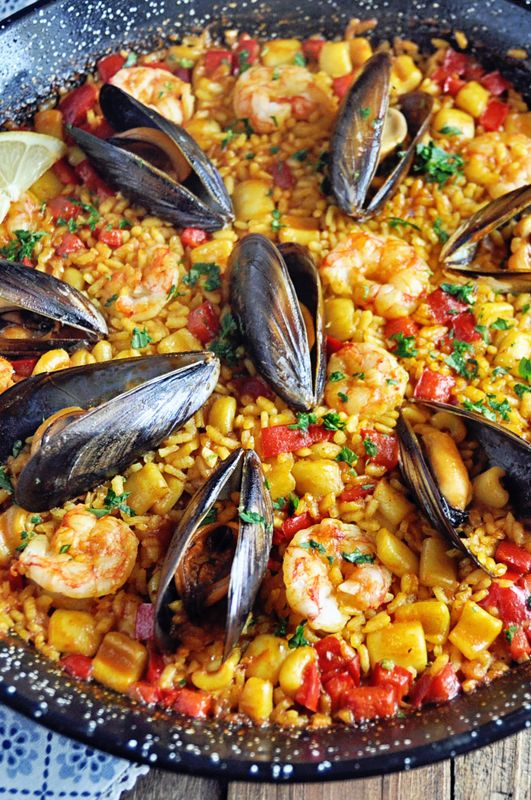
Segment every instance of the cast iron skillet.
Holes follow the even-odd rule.
[[[431,763],[479,747],[531,725],[531,662],[471,695],[412,716],[361,728],[295,732],[266,729],[232,729],[222,723],[183,721],[159,712],[152,714],[123,698],[99,688],[71,681],[29,647],[10,638],[0,644],[0,700],[53,729],[120,756],[175,770],[229,778],[286,781],[323,780],[372,775]],[[465,5],[462,0],[431,2],[420,0],[359,0],[355,5],[348,0],[275,0],[219,4],[206,0],[139,0],[137,6],[129,0],[50,0],[18,14],[0,26],[0,122],[25,116],[57,87],[72,82],[105,53],[126,44],[146,50],[174,31],[178,35],[209,23],[216,29],[226,25],[251,33],[304,36],[319,31],[337,35],[350,16],[379,17],[378,35],[382,38],[404,33],[427,47],[432,35],[448,35],[453,30],[463,30],[485,64],[500,68],[529,96],[530,62],[516,62],[505,55],[510,47],[526,48],[531,52],[530,1],[478,0]]]

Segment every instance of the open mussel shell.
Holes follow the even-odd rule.
[[[280,249],[262,234],[252,234],[243,238],[234,248],[229,263],[229,280],[230,302],[248,351],[257,370],[283,400],[295,410],[308,411],[320,402],[324,389],[325,370],[322,307],[322,293],[319,277],[310,256],[301,248],[291,244]],[[311,346],[300,303],[304,305],[310,314],[316,339]]]
[[[478,243],[491,232],[520,214],[531,205],[531,185],[527,185],[507,193],[487,204],[474,214],[459,227],[443,246],[440,257],[445,267],[473,277],[487,277],[494,291],[517,293],[531,292],[531,271],[512,271],[505,269],[475,269],[472,263],[477,249]]]
[[[0,259],[0,353],[10,357],[27,356],[57,347],[63,347],[68,350],[95,341],[108,334],[107,325],[102,315],[84,295],[72,286],[50,275],[18,263]],[[27,329],[27,338],[12,338],[2,334],[7,328]]]
[[[131,138],[118,136],[106,141],[75,127],[70,129],[71,134],[104,179],[131,200],[178,227],[196,226],[208,231],[220,229],[234,218],[231,201],[220,174],[191,136],[182,128],[138,101],[122,90],[110,84],[105,84],[100,91],[100,105],[106,118],[114,129],[121,133],[135,129],[135,134]],[[156,166],[133,150],[142,139],[142,130],[155,129],[159,136],[146,135],[145,142],[149,147],[155,146],[162,136],[167,140],[164,149],[174,167],[178,160],[189,165],[190,173],[183,184],[171,174]],[[175,160],[171,158],[171,151],[177,151]]]
[[[370,197],[370,188],[382,157],[382,134],[389,107],[391,60],[388,53],[377,53],[366,64],[362,72],[352,86],[339,111],[330,146],[329,170],[331,190],[340,209],[354,218],[365,219],[375,214],[391,196],[408,172],[414,158],[417,144],[427,130],[433,107],[433,98],[422,92],[412,92],[401,97],[398,109],[406,120],[409,143],[396,165],[385,178],[375,193]]]
[[[456,406],[434,401],[416,400],[415,402],[434,411],[443,411],[453,414],[462,418],[467,427],[483,449],[491,466],[501,467],[506,473],[504,481],[520,519],[531,520],[531,444],[498,423],[487,419],[478,413]]]
[[[185,423],[206,401],[216,386],[220,367],[216,356],[206,352],[194,352],[127,359],[83,366],[35,376],[17,384],[2,394],[0,400],[0,425],[3,434],[0,446],[0,461],[4,461],[11,452],[14,443],[34,434],[43,421],[62,409],[78,406],[87,412],[72,415],[65,424],[59,424],[45,434],[19,475],[15,489],[16,503],[29,511],[48,510],[95,487],[101,481],[121,472],[142,454],[156,447],[174,430]]]
[[[162,651],[172,651],[180,635],[172,626],[172,613],[168,606],[178,596],[175,578],[177,574],[182,600],[187,611],[193,620],[205,622],[205,611],[198,599],[203,600],[210,587],[195,584],[179,573],[194,575],[193,565],[187,565],[187,561],[197,558],[205,540],[205,533],[210,533],[215,524],[204,524],[205,517],[217,501],[225,499],[233,492],[240,492],[240,518],[235,549],[228,576],[224,653],[225,659],[238,640],[251,610],[267,566],[272,541],[273,521],[273,510],[259,458],[254,451],[239,448],[223,461],[191,499],[173,535],[161,572],[155,608],[155,638]]]

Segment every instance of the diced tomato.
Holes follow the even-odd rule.
[[[213,49],[208,51],[205,55],[204,61],[205,75],[210,78],[214,75],[221,66],[225,65],[230,73],[232,68],[234,55],[231,51],[224,49]]]
[[[468,81],[479,81],[484,74],[484,70],[480,63],[470,58],[465,68],[464,74],[464,78]]]
[[[85,246],[81,239],[76,235],[68,232],[63,235],[61,240],[56,249],[56,254],[61,257],[66,256],[79,251],[79,250],[84,249]]]
[[[33,263],[31,259],[29,257],[25,256],[23,258],[21,263],[26,266],[29,267],[33,267]]]
[[[149,649],[148,664],[146,674],[146,679],[148,683],[153,684],[157,683],[161,675],[165,665],[162,655],[151,646]]]
[[[163,61],[152,61],[150,62],[145,62],[142,66],[155,69],[159,69],[170,72],[172,71],[170,67]]]
[[[431,678],[431,682],[425,700],[426,703],[432,703],[436,704],[446,702],[452,699],[459,694],[461,687],[459,680],[452,665],[448,663],[439,673]]]
[[[97,88],[92,84],[86,83],[65,96],[58,105],[63,114],[65,124],[74,125],[76,126],[85,121],[87,112],[90,109],[95,105],[97,98]]]
[[[135,622],[135,638],[141,641],[148,640],[153,637],[154,627],[154,607],[152,603],[142,603],[138,605]]]
[[[10,572],[8,572],[7,578],[11,591],[21,591],[24,587],[24,578],[21,574]]]
[[[180,236],[183,246],[187,247],[194,248],[204,243],[208,240],[208,234],[203,230],[196,228],[184,228],[181,233]]]
[[[295,701],[306,708],[312,711],[317,711],[321,685],[319,671],[316,661],[311,661],[305,668],[303,672],[303,681],[302,685],[295,694]]]
[[[56,222],[59,218],[66,220],[74,219],[80,212],[80,208],[69,200],[65,195],[60,195],[51,199],[47,204],[47,208]]]
[[[356,501],[373,493],[377,485],[371,483],[369,478],[365,478],[365,480],[346,489],[339,495],[339,499],[346,502]]]
[[[303,53],[306,59],[310,61],[318,61],[319,59],[320,53],[325,43],[324,39],[315,38],[311,38],[302,42],[302,47]]]
[[[443,69],[449,74],[454,73],[461,75],[464,73],[470,60],[469,56],[464,53],[458,52],[449,47],[445,53],[442,65]]]
[[[413,679],[412,673],[408,670],[400,666],[394,666],[390,669],[385,669],[381,662],[375,666],[372,675],[372,684],[375,686],[389,686],[393,687],[398,701],[402,700],[409,692]]]
[[[529,575],[524,575],[518,578],[518,585],[525,589],[530,596],[531,594],[531,574],[527,574]],[[508,571],[503,577],[507,579]]]
[[[333,79],[332,84],[333,91],[340,100],[347,94],[354,81],[356,73],[352,72],[340,77]]]
[[[127,693],[134,699],[145,704],[150,705],[158,703],[162,698],[162,690],[144,681],[139,681],[132,684]]]
[[[213,339],[219,330],[219,318],[212,305],[209,301],[206,301],[189,313],[187,325],[188,330],[203,344],[205,344]]]
[[[276,161],[270,170],[273,177],[273,181],[275,185],[282,189],[291,189],[295,183],[295,179],[289,165],[284,161]]]
[[[481,77],[480,82],[492,95],[497,96],[501,95],[510,88],[511,84],[503,77],[499,71],[495,71],[485,74]]]
[[[62,667],[69,675],[82,680],[89,680],[92,673],[92,658],[78,654],[66,655],[59,660]]]
[[[531,553],[525,549],[509,541],[502,541],[497,547],[495,555],[496,560],[500,561],[520,573],[531,573]]]
[[[321,441],[330,440],[333,436],[333,431],[326,430],[323,426],[315,424],[309,426],[308,430],[292,429],[287,425],[276,426],[262,429],[261,434],[261,444],[260,449],[263,457],[268,458],[284,452],[291,452]]]
[[[65,158],[62,158],[52,166],[53,171],[62,183],[66,185],[69,184],[78,184],[79,180],[74,169]],[[48,203],[48,208],[51,202],[58,198],[53,198],[53,200]]]
[[[168,698],[168,703],[175,712],[194,718],[205,718],[210,714],[212,707],[212,697],[210,693],[200,690],[194,690],[186,688],[181,688],[171,692]]]
[[[326,336],[326,343],[327,355],[329,356],[338,351],[342,349],[345,343],[331,336]]]
[[[433,292],[428,296],[426,301],[432,315],[438,323],[447,324],[451,321],[452,317],[456,316],[468,310],[468,306],[464,303],[458,300],[452,295],[439,288]]]
[[[187,83],[191,83],[191,70],[183,67],[178,67],[173,70],[173,74],[180,78],[183,82]]]
[[[333,674],[325,681],[323,679],[323,685],[331,700],[332,710],[334,712],[346,707],[345,696],[359,685],[347,671],[343,670]]]
[[[289,542],[297,532],[313,525],[315,522],[309,513],[305,512],[303,514],[287,518],[282,525],[281,532],[274,530],[274,543],[277,544]]]
[[[105,82],[109,81],[123,66],[125,62],[125,57],[118,53],[114,53],[101,58],[97,63],[97,68],[102,81]]]
[[[447,403],[450,398],[452,390],[455,385],[455,381],[454,377],[442,375],[425,367],[421,376],[414,389],[414,397],[420,399],[437,401]]]
[[[17,359],[15,360],[11,360],[10,362],[16,374],[22,377],[29,377],[32,373],[36,363],[38,359]]]
[[[373,430],[363,429],[360,431],[363,439],[369,439],[371,443],[377,447],[377,452],[374,456],[370,456],[371,462],[384,467],[389,471],[395,468],[398,463],[398,440],[396,436],[392,434],[391,435],[380,433]]]
[[[531,652],[531,644],[530,644],[523,628],[519,627],[516,631],[511,631],[511,640],[509,644],[509,651],[512,658],[517,661],[525,655],[529,655]]]
[[[473,313],[469,311],[464,312],[452,317],[449,321],[450,328],[453,330],[455,338],[469,343],[480,340],[481,336],[478,331],[475,330],[477,323],[476,319]]]
[[[99,231],[98,236],[99,241],[100,241],[108,246],[113,249],[122,246],[123,240],[122,231],[118,229],[114,229],[108,230],[104,228]]]
[[[514,584],[507,587],[501,586],[496,581],[491,584],[488,595],[478,604],[487,609],[492,608],[497,608],[500,617],[506,625],[513,623],[520,623],[531,619],[531,608],[528,604],[530,595],[529,591],[526,587]]]
[[[260,376],[250,376],[233,379],[234,385],[240,396],[248,396],[255,400],[260,396],[268,398],[273,398],[274,394],[270,388]]]
[[[107,139],[111,137],[115,132],[114,130],[105,118],[101,118],[98,123],[94,126],[86,123],[79,125],[80,128],[97,137],[101,139]]]
[[[416,336],[420,327],[409,317],[402,317],[402,318],[390,320],[385,324],[384,333],[387,340],[398,334],[402,334],[406,337]]]
[[[100,177],[89,162],[89,161],[85,159],[78,164],[75,168],[77,174],[81,180],[87,187],[89,191],[96,192],[100,199],[104,199],[113,195],[113,191]]]
[[[489,132],[499,130],[503,124],[509,112],[509,108],[508,104],[494,98],[491,98],[488,103],[487,106],[479,118],[479,123]]]
[[[417,679],[410,693],[410,703],[415,708],[420,708],[426,701],[432,680],[432,676],[426,672],[424,672],[419,679]]]
[[[339,640],[333,636],[328,636],[318,641],[314,646],[318,654],[319,666],[323,681],[328,680],[335,674],[345,672],[354,680],[356,685],[359,685],[360,677],[360,661],[359,656],[356,652],[351,658],[344,657]]]
[[[242,37],[234,49],[233,54],[233,70],[239,72],[242,65],[251,65],[257,62],[260,54],[260,46],[257,40],[246,37]]]
[[[460,78],[457,73],[449,74],[443,67],[439,67],[430,77],[441,86],[443,93],[455,96],[461,88],[465,85],[465,81]]]
[[[371,720],[376,718],[389,717],[394,715],[398,709],[397,700],[394,688],[389,686],[360,686],[344,693],[343,699],[345,707],[349,708],[354,714],[356,720]]]

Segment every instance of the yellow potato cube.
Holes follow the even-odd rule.
[[[442,108],[435,116],[432,125],[432,129],[437,135],[444,136],[451,136],[452,140],[458,138],[472,139],[475,135],[475,125],[473,117],[466,112],[455,108]]]
[[[416,65],[411,56],[405,54],[397,56],[394,60],[391,71],[391,85],[398,94],[402,94],[412,91],[418,87],[423,79],[422,73]]]
[[[212,119],[194,118],[186,123],[186,131],[192,136],[202,149],[207,149],[209,145],[216,140],[217,136],[221,133],[222,129],[218,122]]]
[[[93,678],[107,687],[119,692],[126,692],[130,686],[141,678],[147,662],[148,655],[147,650],[142,644],[119,632],[113,631],[106,634],[97,652],[93,662]]]
[[[355,318],[355,307],[353,301],[349,298],[330,298],[325,301],[325,308],[326,330],[327,334],[342,341],[350,340],[354,334],[356,329]]]
[[[269,718],[273,709],[273,684],[268,680],[257,677],[250,677],[246,681],[241,693],[239,701],[239,711],[249,717],[256,724],[260,724],[266,722]]]
[[[133,473],[127,478],[124,489],[131,494],[127,499],[127,503],[137,515],[145,514],[152,505],[163,497],[168,492],[169,488],[167,483],[157,465],[153,463],[147,463],[139,470]]]
[[[269,482],[271,496],[274,500],[280,497],[286,497],[294,491],[296,487],[296,483],[291,471],[295,460],[291,454],[284,454],[274,462],[271,469],[267,474],[267,478]]]
[[[392,660],[395,664],[406,668],[413,667],[419,672],[426,668],[427,662],[426,642],[423,628],[419,620],[404,622],[395,622],[381,629],[367,634],[366,642],[372,667],[384,659]]]
[[[61,193],[63,189],[63,184],[55,174],[52,169],[48,169],[35,183],[33,183],[30,190],[37,198],[40,202],[47,202]]]
[[[164,478],[168,485],[168,492],[159,500],[153,504],[152,509],[156,514],[164,515],[168,513],[175,505],[184,491],[184,482],[178,478],[169,476]]]
[[[450,614],[447,605],[441,601],[435,600],[427,600],[406,604],[397,608],[395,615],[396,620],[400,622],[408,622],[414,620],[418,620],[422,625],[425,637],[428,642],[440,645],[445,643],[448,637],[450,626]]]
[[[214,263],[221,267],[222,273],[225,268],[232,250],[233,245],[231,241],[220,239],[213,239],[190,250],[190,260],[192,265],[199,263]]]
[[[288,64],[292,64],[297,53],[301,52],[301,44],[299,40],[295,39],[277,39],[269,42],[262,50],[261,58],[262,62],[265,66],[272,67]]]
[[[301,496],[307,493],[317,497],[321,497],[329,493],[340,494],[343,489],[343,485],[340,468],[337,462],[327,459],[317,459],[312,461],[299,461],[293,466],[292,473],[296,482],[297,492]]]
[[[243,181],[236,186],[232,198],[236,216],[238,220],[249,221],[255,218],[271,213],[275,207],[274,203],[270,195],[271,186],[267,181],[256,179],[252,179]]]
[[[455,561],[446,554],[449,547],[443,540],[435,537],[428,537],[423,542],[421,552],[419,570],[419,580],[423,585],[431,587],[441,586],[450,589],[454,589],[457,581],[457,571]]]
[[[382,480],[378,484],[373,497],[378,501],[378,515],[383,518],[385,524],[396,529],[407,515],[411,512],[413,506],[407,499],[404,494],[394,489],[387,480]]]
[[[408,546],[392,533],[383,528],[376,534],[377,555],[380,561],[395,575],[401,577],[406,574],[418,572],[419,561],[417,556]]]
[[[463,110],[469,113],[472,117],[479,118],[485,109],[487,105],[490,95],[489,91],[476,81],[469,81],[460,90],[456,96],[455,101],[456,105]]]
[[[349,42],[345,41],[337,42],[326,42],[321,49],[319,57],[319,68],[328,74],[330,77],[335,78],[343,76],[351,72],[353,67],[350,55],[350,49]]]
[[[56,609],[50,617],[48,632],[49,643],[62,653],[80,654],[91,658],[96,652],[101,640],[101,635],[97,630],[96,621],[90,613],[78,610]]]
[[[35,132],[52,136],[62,140],[64,139],[63,122],[63,117],[62,112],[58,109],[51,109],[37,112],[34,117],[34,124]]]
[[[280,669],[289,652],[287,641],[282,638],[268,634],[263,634],[256,637],[250,644],[245,653],[245,659],[247,663],[246,672],[246,677],[257,677],[271,680],[275,685],[278,680]]]
[[[76,268],[72,267],[67,267],[64,271],[62,278],[65,282],[77,289],[81,291],[84,287],[85,283],[82,271]]]
[[[351,39],[349,48],[351,60],[354,66],[362,66],[372,55],[372,47],[368,39],[361,37],[356,37]]]
[[[490,614],[473,601],[467,601],[464,605],[460,620],[450,633],[449,639],[467,659],[474,660],[483,651],[489,647],[501,632],[503,625],[503,621]]]
[[[522,358],[529,358],[531,355],[531,332],[514,328],[506,332],[498,343],[498,351],[494,361],[497,366],[501,366],[511,371],[516,378],[520,377],[519,372],[519,365]]]
[[[295,649],[289,654],[281,665],[278,678],[280,686],[287,695],[293,696],[302,686],[304,679],[304,673],[308,665],[317,658],[317,654],[313,647],[306,646]]]

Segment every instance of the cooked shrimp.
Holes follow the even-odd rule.
[[[464,172],[467,178],[476,183],[486,187],[491,197],[496,198],[515,189],[531,183],[531,138],[522,133],[490,132],[468,141],[463,151],[465,162]]]
[[[14,370],[12,364],[6,359],[0,356],[0,392],[4,391],[13,385],[13,378]]]
[[[21,533],[25,530],[26,526],[27,512],[17,505],[12,505],[0,515],[0,565],[4,566],[8,564],[16,552],[16,548],[21,544]]]
[[[276,67],[254,66],[239,76],[234,88],[234,108],[237,118],[248,118],[254,131],[258,133],[269,133],[283,126],[288,118],[307,119],[316,111],[330,114],[333,108],[330,98],[316,85],[314,77],[305,67],[282,65]]]
[[[507,266],[509,270],[520,270],[527,271],[531,270],[531,215],[526,215],[520,220],[515,227],[513,233],[513,238],[511,242],[511,255],[508,261]]]
[[[96,597],[116,592],[127,581],[134,567],[139,542],[128,524],[110,515],[99,519],[81,504],[66,513],[60,525],[50,538],[43,534],[38,534],[30,540],[19,559],[20,571],[46,591],[78,599]]]
[[[35,197],[30,193],[24,193],[19,200],[11,203],[7,214],[2,224],[9,238],[14,237],[17,230],[38,230],[42,223],[42,217],[40,213],[40,207]],[[0,238],[1,236],[1,226],[0,228]]]
[[[193,114],[194,104],[194,98],[190,84],[164,69],[139,66],[119,70],[111,79],[111,83],[127,92],[140,102],[155,110],[173,122],[180,125],[189,120]]]
[[[310,627],[317,630],[333,633],[342,629],[352,614],[372,608],[378,608],[384,601],[392,580],[391,574],[385,567],[373,563],[375,547],[371,541],[357,526],[326,518],[319,523],[296,533],[286,549],[283,562],[283,573],[287,601],[293,611],[307,619]]]
[[[331,356],[328,366],[328,374],[337,373],[344,375],[342,379],[327,382],[325,393],[325,400],[328,406],[351,415],[362,414],[369,417],[376,417],[399,406],[403,399],[408,381],[408,373],[398,362],[395,356],[377,345],[366,343],[349,343]]]
[[[177,287],[180,277],[179,268],[180,256],[165,246],[156,246],[147,252],[147,259],[141,271],[136,274],[136,285],[131,292],[131,276],[126,275],[124,271],[116,272],[109,284],[107,291],[115,292],[119,288],[120,294],[116,301],[115,307],[118,312],[137,321],[142,321],[154,318],[171,298],[173,287]]]
[[[402,240],[392,236],[380,236],[364,231],[351,232],[346,240],[337,245],[326,257],[321,268],[323,277],[330,285],[335,294],[352,296],[358,306],[374,309],[375,313],[387,319],[394,319],[409,315],[416,309],[420,297],[429,287],[430,269],[423,259],[417,254],[413,247]]]

